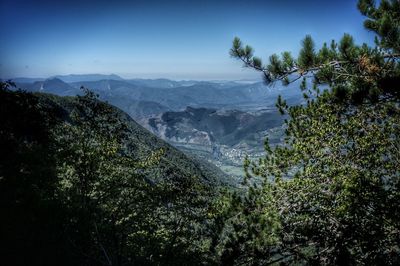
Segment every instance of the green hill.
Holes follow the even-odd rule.
[[[227,175],[218,168],[211,164],[200,159],[193,157],[193,155],[186,154],[159,138],[137,123],[128,115],[116,107],[107,104],[102,102],[101,104],[110,106],[120,119],[127,124],[127,144],[126,142],[127,151],[132,158],[139,160],[144,158],[154,151],[163,149],[164,153],[156,169],[160,170],[158,174],[154,174],[153,178],[183,178],[191,176],[195,176],[210,184],[217,185],[229,183]],[[74,107],[76,102],[76,97],[62,97],[51,94],[35,93],[34,95],[39,99],[41,103],[58,110],[58,113],[65,115],[60,119],[67,119],[68,115]]]
[[[166,265],[172,263],[197,265],[207,260],[207,252],[210,241],[208,215],[210,206],[219,193],[217,189],[227,181],[220,170],[185,154],[153,135],[120,110],[99,100],[89,91],[79,97],[61,97],[50,94],[9,91],[3,83],[0,92],[0,190],[0,202],[5,215],[0,222],[1,243],[4,248],[1,252],[4,264],[21,265]]]

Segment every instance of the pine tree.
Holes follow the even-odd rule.
[[[302,43],[302,47],[297,58],[286,52],[281,55],[272,55],[265,66],[260,58],[254,56],[252,48],[244,45],[238,37],[234,39],[230,55],[243,61],[245,66],[260,71],[268,84],[280,81],[285,85],[300,80],[300,89],[304,91],[305,105],[289,107],[282,98],[278,98],[277,107],[289,116],[284,144],[273,149],[266,143],[266,156],[256,162],[246,161],[245,166],[248,183],[248,193],[231,204],[237,213],[227,220],[229,237],[221,243],[222,254],[229,257],[231,264],[269,264],[278,262],[335,265],[397,265],[400,261],[400,145],[400,101],[399,96],[400,66],[399,62],[400,2],[384,0],[377,5],[371,0],[360,0],[357,8],[366,16],[365,27],[377,34],[375,48],[365,44],[356,45],[352,36],[345,34],[339,42],[333,41],[317,50],[311,36],[306,36]],[[261,186],[252,185],[251,178],[262,178],[263,182]],[[327,84],[329,89],[323,89],[322,84]]]

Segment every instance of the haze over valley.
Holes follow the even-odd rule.
[[[0,171],[0,265],[15,266],[73,265],[94,266],[266,266],[309,266],[400,265],[400,0],[279,0],[55,0],[0,0]]]
[[[99,98],[119,108],[128,114],[141,125],[151,132],[183,151],[216,165],[237,183],[243,175],[242,170],[243,159],[248,155],[252,158],[257,158],[263,155],[263,141],[267,136],[272,145],[280,143],[283,135],[283,122],[285,117],[280,114],[275,106],[278,95],[282,95],[289,104],[301,104],[302,96],[297,84],[284,88],[280,83],[268,87],[261,81],[240,80],[236,81],[210,81],[155,79],[126,79],[114,74],[108,75],[94,74],[84,75],[74,74],[32,79],[28,78],[17,78],[13,79],[18,88],[32,92],[50,93],[62,96],[73,96],[82,94],[81,86],[88,88],[100,96]]]

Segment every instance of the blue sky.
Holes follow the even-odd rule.
[[[67,1],[31,0],[0,0],[0,77],[9,78],[21,76],[32,77],[46,77],[58,74],[87,73],[117,74],[127,78],[137,78],[206,79],[252,79],[259,78],[259,74],[242,68],[240,63],[229,57],[229,51],[232,39],[237,36],[255,49],[257,55],[265,59],[271,54],[289,50],[296,56],[302,38],[307,34],[311,34],[318,45],[333,39],[339,39],[345,32],[353,35],[358,43],[366,42],[372,43],[373,35],[364,30],[362,23],[364,19],[359,13],[356,7],[356,0],[275,1],[271,0],[214,1],[210,0],[189,1],[97,1],[71,0]]]

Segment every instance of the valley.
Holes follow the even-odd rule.
[[[296,82],[285,88],[278,83],[271,87],[265,85],[261,82],[237,81],[195,81],[191,80],[177,81],[165,79],[124,79],[116,75],[107,75],[93,74],[91,75],[74,75],[58,76],[40,79],[18,78],[14,79],[17,87],[30,92],[38,92],[55,94],[61,96],[72,96],[82,94],[81,87],[88,88],[97,94],[101,100],[105,101],[117,107],[131,116],[135,121],[154,134],[184,152],[213,164],[218,167],[233,179],[235,183],[239,182],[243,176],[243,161],[246,156],[256,159],[264,155],[263,143],[267,136],[272,145],[282,142],[284,117],[278,113],[275,104],[278,95],[282,95],[289,105],[301,103],[301,93]]]
[[[263,146],[264,139],[268,137],[271,144],[274,145],[280,142],[283,134],[283,123],[284,117],[279,114],[276,110],[241,111],[237,110],[219,110],[215,109],[187,107],[185,110],[176,112],[167,112],[155,117],[147,119],[144,123],[144,126],[156,135],[182,150],[196,155],[201,158],[213,163],[229,175],[237,179],[243,175],[243,160],[247,155],[254,159],[261,157],[264,153]]]

